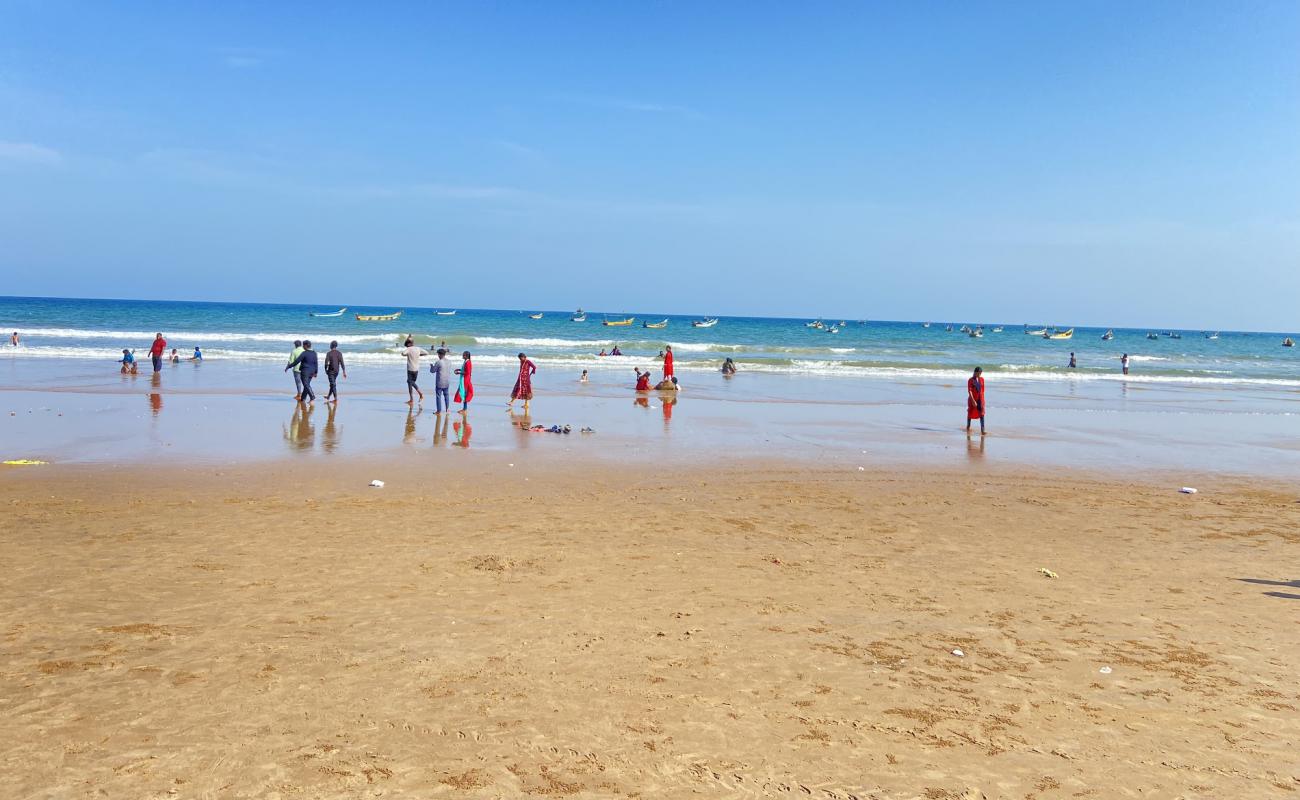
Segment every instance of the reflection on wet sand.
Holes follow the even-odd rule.
[[[161,377],[159,373],[154,373],[151,380],[151,384],[154,391],[149,394],[149,403],[151,412],[155,417],[159,415],[163,406],[162,394],[158,390],[161,385]]]
[[[634,404],[643,408],[648,409],[649,407],[649,401],[648,397],[643,396],[639,396],[634,399]]]
[[[450,413],[446,414],[438,414],[435,418],[433,440],[433,446],[446,446],[449,440],[448,435],[448,431],[450,423]]]
[[[336,421],[337,403],[332,403],[327,406],[327,420],[323,431],[322,444],[322,449],[328,453],[333,453],[338,446],[340,438],[338,427],[336,425]]]
[[[663,397],[661,403],[664,422],[666,426],[671,421],[674,408],[678,401],[677,396]]]
[[[405,429],[403,439],[403,444],[409,445],[416,442],[416,422],[422,410],[422,406],[409,406],[408,413],[405,423]]]
[[[472,431],[468,418],[467,417],[460,421],[453,422],[452,426],[455,436],[454,445],[465,448],[469,448]]]
[[[512,427],[516,428],[519,432],[520,447],[525,448],[530,447],[532,435],[529,429],[532,427],[532,419],[530,413],[517,414],[510,408],[509,415]]]
[[[295,403],[294,411],[290,421],[284,431],[286,441],[292,449],[299,451],[309,451],[314,446],[315,430],[311,422],[311,417],[314,407],[309,404]]]
[[[982,435],[976,436],[967,434],[967,455],[970,460],[976,462],[982,461],[985,455],[985,447],[986,437]]]

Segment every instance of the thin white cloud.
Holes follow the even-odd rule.
[[[63,162],[63,156],[55,149],[32,143],[0,140],[0,163],[36,166],[60,166]]]
[[[696,109],[682,105],[636,99],[606,97],[567,93],[554,95],[551,99],[560,102],[596,108],[647,114],[657,114],[674,115],[701,119],[704,115]]]

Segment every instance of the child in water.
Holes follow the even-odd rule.
[[[120,374],[137,374],[138,368],[132,352],[127,349],[123,349],[123,358],[118,361],[121,365]]]

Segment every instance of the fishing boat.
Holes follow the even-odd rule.
[[[334,312],[309,312],[309,315],[313,317],[340,317],[346,312],[347,308],[344,307]]]
[[[1067,340],[1072,338],[1074,330],[1075,329],[1071,328],[1064,331],[1059,331],[1046,334],[1044,338],[1055,340]]]
[[[705,318],[707,319],[694,321],[691,323],[694,328],[710,328],[717,325],[719,320],[716,318]]]
[[[967,332],[970,338],[982,338],[984,335],[983,330],[979,328]]]
[[[953,328],[951,324],[946,325],[946,332],[952,332]]]
[[[537,313],[528,315],[530,319],[539,320],[543,318],[543,313],[539,312]]]
[[[1288,337],[1282,341],[1282,346],[1287,347],[1294,347],[1295,343],[1293,339]]]
[[[806,323],[806,327],[819,330],[825,327],[824,323],[820,320]]]
[[[603,320],[602,325],[611,327],[630,326],[635,321],[635,317],[628,317],[621,320],[611,320],[607,319]]]
[[[643,322],[643,327],[649,329],[659,329],[666,328],[668,324],[669,320],[665,319],[658,323]]]
[[[825,329],[828,334],[839,334],[841,329],[837,326],[831,326]]]
[[[457,312],[455,309],[450,311],[435,311],[435,315],[440,316],[455,316]]]
[[[1208,340],[1217,340],[1220,338],[1220,334],[1218,332],[1212,333],[1214,334],[1207,333],[1205,337]]]
[[[964,324],[959,328],[960,332],[968,334],[971,333],[972,329],[969,325]]]
[[[931,323],[929,322],[924,322],[922,325],[923,328],[927,328],[927,329],[931,327]]]
[[[587,314],[580,307],[571,318],[571,322],[575,322],[579,323],[587,321]]]
[[[1102,335],[1101,339],[1104,341],[1109,341],[1114,338],[1114,334],[1113,330],[1109,329]]]
[[[1042,328],[1031,330],[1026,327],[1024,333],[1027,335],[1044,337],[1048,336],[1048,332],[1046,328]]]
[[[999,326],[992,328],[992,332],[995,333],[999,333],[1003,332],[1004,328],[1000,326]]]
[[[368,315],[356,314],[355,318],[359,321],[373,322],[392,321],[402,317],[403,311],[399,311],[391,314],[381,315]]]
[[[1153,332],[1149,332],[1146,337],[1149,340],[1158,340],[1158,335]]]
[[[1169,338],[1173,339],[1178,340],[1182,339],[1182,334],[1175,332],[1169,334]]]

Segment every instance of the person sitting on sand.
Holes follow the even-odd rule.
[[[123,358],[116,362],[122,365],[120,371],[123,374],[137,374],[137,366],[132,352],[127,349],[123,349]]]
[[[180,359],[176,348],[173,348],[170,354],[169,361],[174,364],[179,363]]]
[[[728,357],[725,360],[721,368],[722,374],[728,376],[736,374],[736,366],[732,358]]]
[[[637,377],[635,389],[638,392],[650,390],[651,373],[647,370],[643,372],[638,368],[634,368]]]
[[[584,369],[581,374],[579,381],[582,383],[588,383],[588,370]]]

